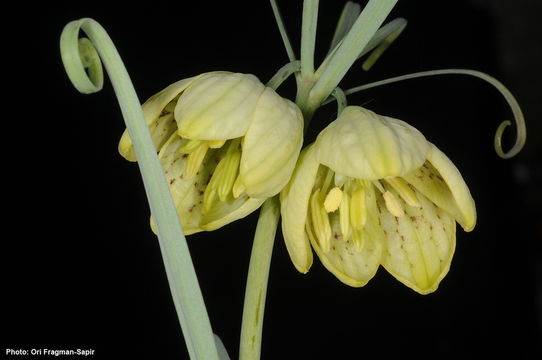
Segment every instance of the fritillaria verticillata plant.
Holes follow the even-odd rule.
[[[157,235],[173,299],[191,359],[229,359],[226,349],[212,330],[184,235],[218,229],[260,208],[248,273],[239,349],[240,359],[259,359],[267,283],[274,240],[281,214],[283,236],[295,269],[307,273],[313,263],[313,249],[323,265],[344,284],[355,287],[365,286],[381,265],[402,283],[421,294],[433,293],[449,270],[455,248],[456,222],[466,231],[472,231],[476,222],[475,203],[458,169],[449,158],[412,126],[401,120],[378,114],[366,108],[347,104],[347,95],[373,87],[418,77],[456,74],[478,77],[497,88],[510,105],[516,121],[516,143],[508,152],[502,151],[501,136],[510,121],[500,124],[495,136],[495,150],[504,159],[518,154],[525,142],[526,133],[523,115],[514,97],[499,81],[484,73],[466,69],[433,70],[400,76],[344,90],[337,86],[353,64],[363,57],[363,69],[368,70],[406,27],[406,19],[398,18],[383,24],[398,0],[370,0],[363,9],[357,3],[347,2],[341,14],[326,57],[317,67],[314,61],[319,0],[303,0],[300,57],[296,56],[275,0],[269,2],[289,59],[265,85],[254,75],[218,70],[183,79],[176,79],[141,105],[118,52],[104,29],[93,19],[85,18],[68,23],[63,30],[60,42],[61,56],[68,76],[78,91],[86,94],[99,91],[103,86],[103,65],[113,85],[127,128],[119,143],[119,153],[129,161],[137,161],[151,211],[151,228]],[[303,147],[304,134],[317,110],[330,102],[337,102],[337,117],[318,136],[314,142]],[[277,89],[292,74],[298,87],[295,99],[285,99]],[[80,38],[80,29],[87,35]]]

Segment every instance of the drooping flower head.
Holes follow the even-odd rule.
[[[303,120],[299,108],[292,102],[279,96],[273,89],[265,86],[253,75],[215,71],[176,82],[150,98],[142,107],[178,212],[185,234],[206,230],[213,230],[247,215],[259,207],[265,199],[278,193],[287,182],[294,168],[302,143]],[[125,131],[119,144],[119,152],[130,161],[136,160],[129,134]]]
[[[303,150],[291,180],[281,194],[282,228],[288,251],[295,266],[300,272],[307,273],[312,263],[311,245],[326,268],[343,282],[351,286],[364,286],[382,265],[401,282],[422,294],[434,291],[448,271],[455,248],[455,221],[467,231],[473,230],[476,220],[475,204],[459,172],[449,159],[417,130],[403,121],[380,115],[361,107],[351,106],[345,108],[338,118],[322,131],[315,142]]]

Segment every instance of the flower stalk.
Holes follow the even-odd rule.
[[[395,4],[398,0],[371,0],[352,26],[352,19],[346,22],[342,15],[333,41],[338,43],[315,73],[314,66],[314,57],[318,10],[318,0],[305,0],[303,7],[301,46],[301,59],[299,63],[295,59],[293,52],[275,1],[271,0],[273,10],[290,62],[276,73],[267,85],[275,88],[280,85],[296,66],[301,67],[296,74],[297,85],[296,104],[303,113],[305,134],[315,112],[326,98],[331,95],[337,100],[339,114],[346,106],[346,96],[337,86],[348,70],[359,57],[363,49],[370,41]],[[257,360],[260,356],[266,290],[269,274],[274,236],[280,215],[280,211],[273,208],[279,204],[276,197],[266,201],[261,211],[254,240],[247,280],[240,344],[240,360]],[[357,10],[351,3],[347,3],[345,8]]]
[[[276,196],[267,200],[261,208],[251,253],[243,311],[240,348],[240,360],[259,359],[260,357],[265,303],[271,259],[276,232],[280,215],[280,207],[278,196]]]

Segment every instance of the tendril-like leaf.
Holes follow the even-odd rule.
[[[495,87],[503,96],[512,110],[516,125],[516,141],[512,148],[506,152],[503,151],[501,140],[505,128],[511,125],[511,121],[505,121],[501,123],[496,132],[494,141],[495,151],[501,158],[508,159],[518,154],[524,146],[526,139],[526,129],[524,117],[521,108],[513,95],[501,82],[489,75],[478,71],[466,69],[443,69],[441,70],[434,70],[414,73],[390,78],[349,89],[344,91],[345,95],[349,95],[353,93],[380,86],[410,79],[439,75],[467,75],[476,77],[489,83]],[[323,103],[325,104],[334,100],[330,97]]]
[[[60,43],[61,57],[65,67],[68,76],[74,86],[80,93],[88,94],[97,92],[102,89],[104,80],[102,65],[100,58],[95,48],[90,40],[87,37],[79,38],[80,22],[70,22],[64,29],[61,35]]]
[[[150,207],[157,229],[160,247],[173,299],[191,359],[219,359],[214,338],[188,248],[167,183],[165,178],[136,93],[125,67],[113,43],[101,25],[92,19],[86,18],[66,24],[62,33],[60,41],[61,56],[68,76],[78,91],[87,94],[99,91],[103,85],[103,73],[101,59],[110,79],[118,99],[127,128],[133,143]],[[84,31],[88,37],[79,39],[80,30]]]

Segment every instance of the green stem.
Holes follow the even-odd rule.
[[[78,37],[80,28],[86,33],[91,42],[83,44],[83,55],[89,54],[88,47],[90,43],[96,49],[104,64],[114,89],[129,133],[133,143],[152,215],[156,225],[160,247],[170,288],[191,360],[218,360],[219,358],[210,323],[184,235],[152,140],[138,98],[126,69],[112,41],[101,25],[92,19],[85,18],[67,24],[62,33],[60,43],[62,60],[69,77],[77,89],[85,93],[91,93],[99,90],[104,79],[88,78],[83,66],[90,68],[86,62],[82,64]],[[93,61],[100,61],[95,56]]]
[[[280,214],[280,205],[278,195],[267,200],[261,208],[253,244],[248,273],[243,312],[240,346],[240,360],[257,360],[260,358],[264,313],[265,303],[270,266],[274,242]]]

